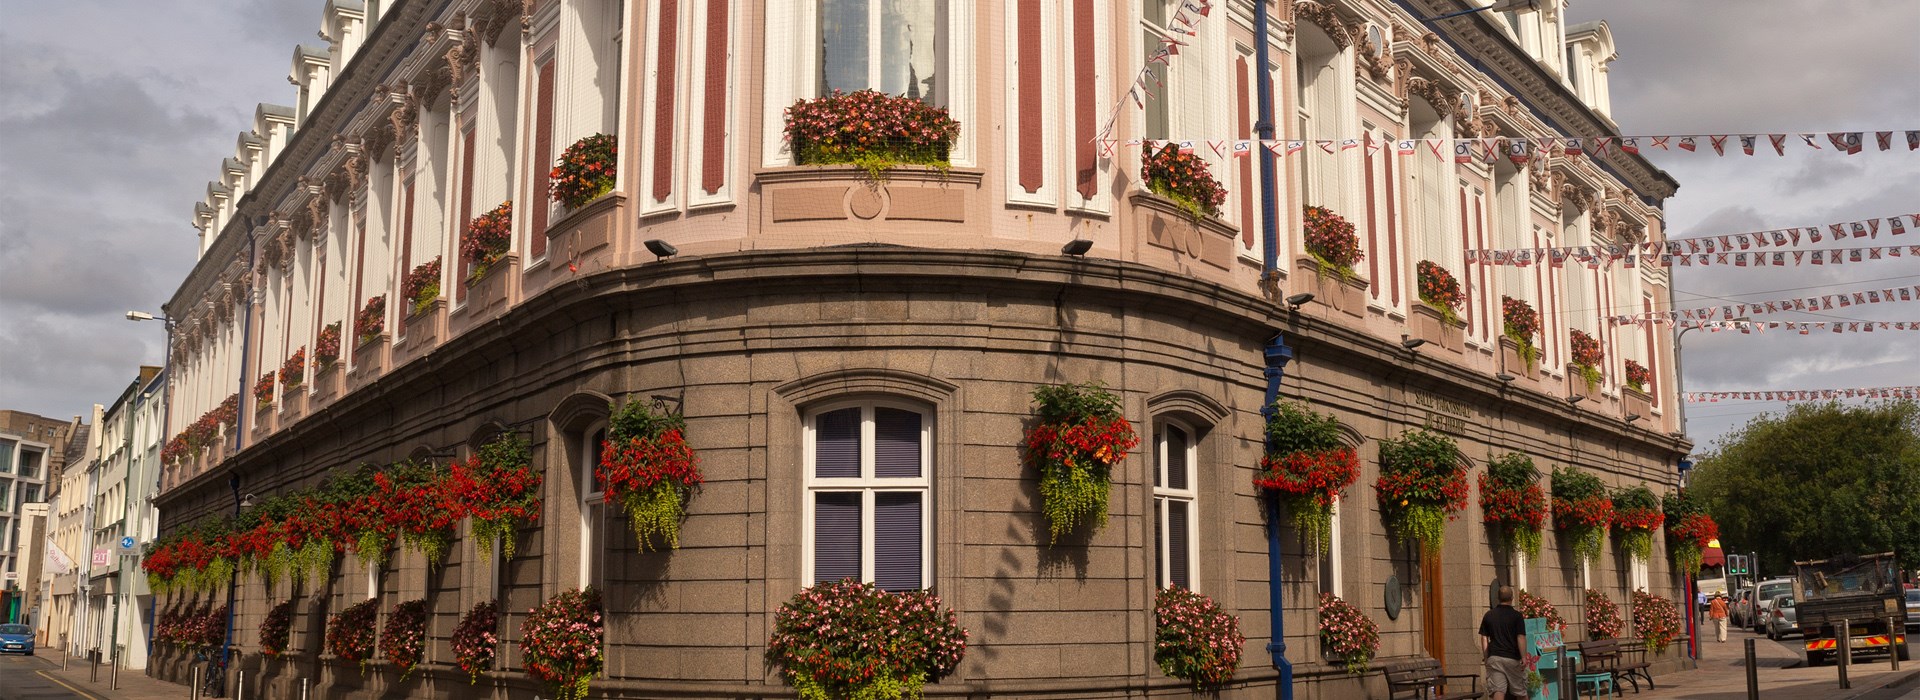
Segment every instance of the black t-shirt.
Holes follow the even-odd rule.
[[[1525,634],[1525,620],[1511,605],[1502,604],[1486,613],[1483,617],[1478,634],[1489,638],[1488,647],[1488,655],[1518,660],[1522,658],[1518,645],[1517,638]]]

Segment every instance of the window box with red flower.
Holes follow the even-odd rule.
[[[379,339],[385,332],[386,295],[379,295],[368,298],[356,317],[355,331],[356,337],[356,348],[363,347]]]
[[[426,640],[427,603],[423,598],[397,603],[389,612],[386,623],[379,636],[378,643],[382,654],[400,673],[400,679],[404,680],[423,660]]]
[[[1661,596],[1650,594],[1644,590],[1636,590],[1631,593],[1630,606],[1630,616],[1636,633],[1645,643],[1647,649],[1657,654],[1663,653],[1670,644],[1682,634],[1682,618],[1678,606],[1672,601]]]
[[[1604,483],[1596,476],[1571,468],[1556,468],[1551,477],[1552,508],[1555,528],[1561,533],[1559,539],[1569,544],[1578,558],[1596,565],[1604,546],[1608,530],[1613,520],[1613,502],[1607,495]]]
[[[1505,371],[1533,379],[1542,353],[1535,340],[1540,336],[1540,318],[1536,309],[1528,301],[1502,296],[1503,335],[1501,341],[1503,349],[1503,361],[1502,366]]]
[[[804,700],[828,700],[832,698],[869,698],[873,700],[919,698],[924,684],[937,682],[953,672],[965,655],[968,632],[959,626],[957,615],[930,591],[885,592],[876,585],[844,580],[822,583],[803,590],[779,607],[766,655]]]
[[[630,401],[616,408],[609,420],[608,436],[594,473],[609,502],[617,503],[628,517],[638,547],[643,551],[659,547],[678,548],[681,524],[696,487],[703,482],[697,457],[685,438],[686,424],[681,416],[640,401]]]
[[[442,269],[441,258],[436,257],[415,267],[403,280],[402,297],[406,302],[405,315],[399,326],[400,336],[393,351],[393,364],[399,366],[428,353],[447,335],[448,318],[445,313],[447,302],[441,292]],[[475,294],[473,288],[468,288],[469,300]],[[495,282],[490,281],[484,285],[491,289]],[[504,276],[497,275],[488,279],[495,280]]]
[[[1154,611],[1156,623],[1155,661],[1166,675],[1191,682],[1196,690],[1202,690],[1231,682],[1237,669],[1246,640],[1239,630],[1238,618],[1225,612],[1209,597],[1174,586],[1157,591]]]
[[[1469,487],[1457,445],[1451,438],[1414,428],[1398,437],[1379,441],[1381,475],[1374,486],[1388,529],[1396,541],[1418,543],[1425,552],[1438,552],[1442,548],[1446,523],[1466,506]]]
[[[1652,380],[1651,370],[1632,359],[1624,361],[1625,371],[1625,378],[1627,386],[1635,390],[1645,392]]]
[[[356,389],[371,383],[386,371],[391,352],[385,327],[386,295],[380,295],[368,299],[361,310],[355,316],[355,336],[356,342],[347,382],[349,389]]]
[[[1588,588],[1585,592],[1584,618],[1587,628],[1587,635],[1590,640],[1617,638],[1621,634],[1623,623],[1617,605],[1601,591]]]
[[[1433,261],[1423,260],[1416,264],[1417,295],[1422,304],[1440,313],[1441,317],[1449,326],[1465,326],[1459,315],[1459,311],[1464,305],[1466,297],[1458,278],[1450,271]]]
[[[290,390],[304,385],[306,369],[306,346],[302,346],[283,362],[278,374],[280,383],[284,390],[282,394],[291,394]]]
[[[1036,407],[1036,423],[1026,431],[1023,456],[1027,468],[1037,472],[1043,513],[1047,521],[1050,544],[1076,532],[1097,530],[1106,523],[1112,467],[1140,442],[1130,422],[1121,415],[1119,399],[1097,383],[1040,386],[1032,394]]]
[[[414,267],[406,276],[403,283],[403,296],[408,302],[408,314],[409,318],[423,315],[440,297],[441,271],[441,258],[437,256],[431,260]]]
[[[377,511],[378,524],[388,536],[396,535],[406,548],[421,554],[430,567],[441,564],[450,550],[457,526],[465,514],[465,507],[441,467],[429,462],[408,462],[393,465],[372,475],[376,491],[372,505]]]
[[[273,403],[275,396],[275,373],[270,371],[261,375],[255,383],[253,390],[257,410],[263,410],[267,408]]]
[[[1604,360],[1604,352],[1599,340],[1583,331],[1576,329],[1570,331],[1571,359],[1571,373],[1577,374],[1582,381],[1578,383],[1571,382],[1575,395],[1590,396],[1597,391],[1604,376],[1600,368]],[[1584,384],[1584,392],[1579,389]]]
[[[359,663],[361,670],[365,671],[374,654],[379,600],[375,598],[355,604],[330,617],[325,628],[325,640],[327,651],[335,657],[345,661]]]
[[[1279,499],[1281,508],[1287,512],[1310,552],[1325,553],[1330,547],[1333,507],[1359,474],[1358,451],[1346,444],[1339,422],[1330,415],[1315,413],[1301,403],[1283,400],[1277,402],[1265,428],[1266,449],[1254,478],[1255,487],[1271,497]]]
[[[478,603],[462,617],[454,629],[450,642],[457,666],[469,675],[470,685],[493,669],[500,640],[498,632],[498,608],[496,600],[489,600]]]
[[[597,133],[581,139],[565,149],[550,172],[548,178],[551,199],[570,210],[577,209],[611,191],[615,183],[617,168],[616,137],[603,133]]]
[[[1323,592],[1320,596],[1318,608],[1319,618],[1318,630],[1324,654],[1329,661],[1338,661],[1343,669],[1351,675],[1365,674],[1380,645],[1378,626],[1358,608],[1330,593]]]
[[[1700,570],[1704,552],[1719,535],[1717,523],[1706,513],[1703,505],[1683,490],[1663,497],[1662,507],[1668,529],[1667,542],[1677,569],[1688,575],[1696,575]]]
[[[949,167],[949,153],[960,132],[960,126],[944,107],[937,107],[919,99],[867,90],[846,93],[836,90],[826,96],[798,101],[785,110],[785,136],[797,165],[851,164],[865,171],[869,180],[878,182],[886,170],[903,165],[919,165],[943,170]]]
[[[489,211],[473,218],[469,221],[460,239],[462,257],[471,265],[465,282],[470,286],[486,276],[492,267],[505,258],[511,245],[513,209],[510,199]]]
[[[529,675],[548,684],[556,700],[585,700],[591,679],[603,671],[604,617],[599,593],[592,588],[561,592],[530,612],[523,624],[519,644],[524,668]]]
[[[1490,461],[1487,471],[1479,476],[1480,503],[1484,521],[1499,533],[1499,550],[1524,552],[1528,561],[1538,561],[1542,542],[1542,531],[1547,513],[1547,493],[1538,482],[1540,473],[1529,456],[1517,453],[1510,453]]]
[[[1353,224],[1331,210],[1321,206],[1308,206],[1303,209],[1303,245],[1306,255],[1299,257],[1296,265],[1304,280],[1312,280],[1312,288],[1295,290],[1312,292],[1321,302],[1355,317],[1364,317],[1368,282],[1356,272],[1355,266],[1365,259]]]
[[[1665,522],[1659,499],[1651,490],[1644,486],[1634,486],[1615,493],[1612,498],[1614,510],[1613,521],[1614,535],[1621,548],[1631,559],[1643,562],[1649,562],[1653,547],[1653,536]]]
[[[1219,208],[1226,198],[1225,190],[1210,172],[1205,162],[1198,154],[1182,150],[1177,144],[1168,144],[1156,152],[1149,150],[1142,158],[1141,178],[1148,191],[1173,201],[1195,218],[1219,216]]]
[[[316,338],[312,382],[316,401],[324,403],[336,397],[340,391],[343,372],[340,357],[341,349],[342,323],[336,322],[323,328]]]

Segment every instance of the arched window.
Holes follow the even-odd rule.
[[[604,587],[606,523],[607,519],[603,484],[596,472],[608,432],[603,424],[582,432],[581,459],[581,473],[578,479],[580,497],[579,580],[581,586]]]
[[[1196,589],[1197,577],[1197,450],[1193,432],[1182,424],[1169,421],[1161,424],[1155,434],[1154,517],[1156,584],[1162,588],[1173,585],[1190,590]]]
[[[871,401],[829,405],[806,415],[804,430],[803,576],[808,585],[845,579],[874,583],[889,591],[924,589],[930,581],[932,416],[929,410],[901,402]]]

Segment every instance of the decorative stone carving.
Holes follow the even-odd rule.
[[[1360,32],[1356,52],[1356,68],[1358,77],[1370,78],[1377,82],[1386,82],[1391,76],[1395,62],[1390,57],[1384,46],[1375,45],[1375,35],[1380,34],[1381,41],[1385,42],[1384,33],[1371,26],[1367,31]]]
[[[515,2],[511,0],[487,0],[476,12],[475,23],[469,30],[477,32],[489,46],[495,46],[505,27],[513,21],[520,18]]]
[[[417,137],[418,102],[405,84],[389,87],[389,94],[393,96],[395,106],[388,116],[393,141],[399,143],[410,143]]]
[[[1443,115],[1454,114],[1458,108],[1458,101],[1455,93],[1438,82],[1421,76],[1412,76],[1407,79],[1406,89],[1409,95],[1421,97],[1429,103],[1437,113]]]
[[[1569,182],[1562,182],[1558,189],[1563,207],[1570,207],[1576,210],[1587,210],[1593,205],[1595,199],[1592,193],[1577,184]]]
[[[1293,5],[1295,17],[1306,20],[1318,26],[1328,35],[1338,50],[1345,50],[1354,44],[1353,32],[1349,26],[1332,7],[1313,0],[1298,0]]]
[[[521,0],[521,18],[523,38],[531,32],[533,21],[533,15],[536,3],[536,0]]]

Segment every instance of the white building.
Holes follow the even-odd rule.
[[[151,540],[154,518],[148,498],[157,473],[164,406],[161,393],[164,378],[159,367],[142,366],[138,377],[103,415],[94,432],[98,437],[95,455],[86,468],[87,490],[93,508],[87,550],[88,611],[87,618],[88,648],[97,648],[133,669],[145,668],[148,635],[146,611],[149,595],[136,555],[144,542]],[[122,547],[125,538],[132,538],[133,547]]]

